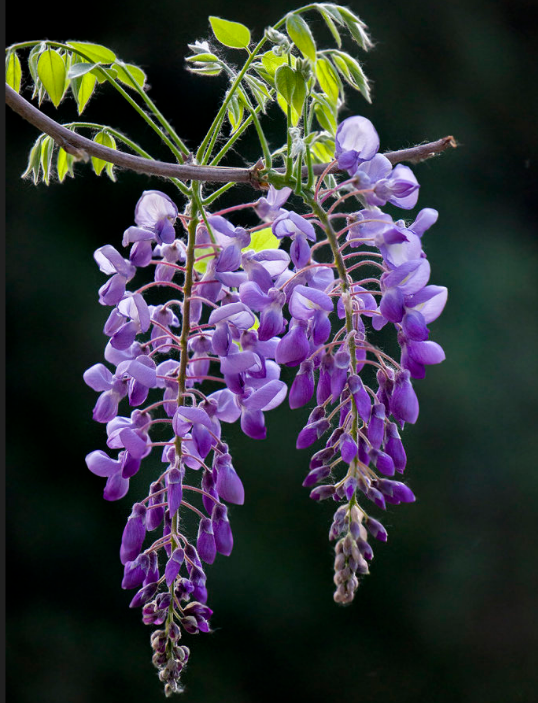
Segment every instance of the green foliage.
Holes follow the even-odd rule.
[[[65,93],[67,85],[67,73],[65,59],[59,52],[51,49],[46,49],[40,56],[37,63],[37,74],[47,94],[53,103],[55,107],[58,107]]]
[[[89,43],[68,41],[67,45],[77,50],[84,59],[97,63],[110,64],[116,60],[116,55],[109,49],[101,45]]]
[[[145,72],[137,66],[130,64],[126,64],[120,61],[116,61],[113,65],[113,68],[116,72],[118,80],[128,86],[136,89],[138,87],[144,89],[147,78]]]
[[[368,81],[359,61],[342,48],[346,35],[366,50],[372,46],[365,25],[351,9],[331,3],[315,3],[291,12],[270,28],[251,50],[251,32],[245,25],[213,16],[209,18],[213,36],[221,47],[215,50],[208,41],[198,41],[188,45],[192,53],[186,57],[188,70],[201,75],[214,76],[225,73],[230,81],[224,101],[196,155],[198,162],[204,164],[220,162],[235,142],[252,124],[256,129],[265,163],[268,168],[267,179],[281,187],[286,184],[301,192],[301,164],[329,161],[333,158],[338,111],[344,100],[344,87],[348,86],[362,94],[367,101],[371,99]],[[111,84],[166,143],[180,164],[189,151],[146,94],[147,77],[144,71],[135,65],[121,61],[112,50],[102,45],[77,41],[61,42],[47,41],[8,46],[6,56],[6,81],[18,92],[21,86],[22,67],[18,52],[29,47],[28,66],[33,92],[40,104],[46,95],[57,108],[69,89],[75,100],[79,116],[83,113],[99,82]],[[49,183],[52,171],[52,142],[44,137],[33,147],[25,175]],[[271,151],[264,135],[261,118],[276,101],[286,119],[285,142]],[[334,48],[318,49],[308,16],[312,12],[322,19],[336,44]],[[74,157],[60,149],[55,165],[60,182],[73,173]],[[241,68],[227,62],[226,49],[245,50],[247,55]],[[93,139],[99,143],[116,149],[116,140],[104,126]],[[98,176],[105,170],[114,181],[113,165],[101,159],[92,158],[93,169]],[[215,157],[213,151],[227,122],[230,136]],[[287,167],[285,176],[270,169],[274,160],[279,160]],[[123,137],[122,142],[144,156],[150,156]],[[176,180],[176,185],[186,194],[189,188]]]
[[[93,168],[96,175],[100,175],[104,168],[112,181],[116,181],[113,169],[113,164],[101,159],[94,157],[91,158]],[[97,143],[112,149],[116,149],[116,143],[114,139],[105,128],[94,136],[93,141]]]
[[[212,16],[209,19],[213,32],[217,40],[225,46],[232,48],[243,49],[247,49],[251,40],[251,35],[249,29],[243,24],[226,20]]]
[[[58,177],[61,184],[63,182],[67,175],[74,177],[73,166],[75,160],[73,156],[67,153],[63,148],[59,148],[58,152],[57,161],[57,169]]]
[[[6,56],[5,69],[6,74],[5,77],[6,83],[19,94],[21,84],[22,74],[21,63],[15,51],[9,51]]]
[[[316,61],[316,46],[311,32],[305,20],[298,14],[289,14],[286,19],[286,29],[289,36],[295,45],[304,56],[314,62]]]

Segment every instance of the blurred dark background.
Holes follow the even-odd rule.
[[[188,703],[262,703],[279,699],[364,702],[505,703],[535,701],[538,686],[537,451],[537,235],[535,210],[538,158],[536,69],[537,3],[520,0],[453,0],[446,4],[429,0],[349,3],[368,25],[377,44],[373,52],[358,54],[375,86],[372,106],[352,94],[341,116],[364,114],[375,123],[385,151],[453,134],[461,147],[414,169],[422,186],[419,205],[438,208],[440,220],[424,239],[435,283],[449,286],[449,304],[431,334],[446,350],[447,360],[416,384],[421,404],[420,422],[404,431],[409,460],[406,478],[418,497],[416,504],[393,508],[381,517],[389,530],[388,544],[375,543],[375,560],[351,607],[339,608],[332,601],[332,548],[327,539],[332,506],[314,504],[301,486],[310,454],[294,451],[295,438],[308,412],[283,408],[268,414],[269,438],[264,444],[251,441],[232,428],[227,435],[247,492],[246,504],[231,511],[236,546],[230,558],[219,557],[208,573],[215,634],[188,638],[193,658],[184,678]],[[83,370],[101,360],[105,339],[100,332],[107,313],[97,302],[97,290],[104,280],[91,257],[96,248],[110,242],[118,246],[142,189],[163,188],[175,198],[173,188],[134,174],[119,173],[116,185],[79,165],[76,179],[47,187],[20,180],[37,131],[7,109],[7,232],[8,426],[7,523],[9,579],[7,653],[9,698],[13,703],[158,702],[164,698],[150,659],[149,630],[127,606],[132,595],[120,589],[119,541],[132,501],[141,497],[157,465],[150,463],[125,499],[114,505],[101,500],[103,481],[88,472],[83,459],[90,450],[104,447],[104,428],[90,420],[95,395],[82,381]],[[153,99],[193,149],[210,123],[225,87],[221,80],[190,76],[183,67],[188,42],[209,37],[208,14],[245,22],[257,37],[294,5],[282,1],[242,4],[215,0],[138,2],[96,5],[56,2],[31,11],[23,2],[7,8],[7,43],[43,38],[100,42],[147,71]],[[82,117],[122,129],[158,157],[168,158],[144,123],[104,88]],[[247,137],[235,153],[239,166],[259,156]],[[58,113],[62,122],[78,118],[71,98]],[[276,144],[278,110],[268,120]],[[324,33],[316,17],[313,31]],[[44,111],[57,115],[49,102]]]

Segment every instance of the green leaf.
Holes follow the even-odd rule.
[[[302,113],[307,87],[305,77],[298,71],[294,71],[295,77],[295,85],[292,100],[292,106],[299,117]],[[298,118],[297,121],[293,121],[293,125],[296,126],[299,120]]]
[[[334,141],[330,141],[320,140],[315,143],[311,149],[311,152],[315,163],[328,163],[334,159],[334,152],[335,150]]]
[[[291,67],[286,64],[284,64],[277,69],[275,76],[275,83],[277,91],[288,105],[291,105],[296,83],[295,73]]]
[[[209,53],[201,53],[197,54],[187,57],[185,60],[189,62],[198,62],[202,63],[211,62],[217,62],[218,58],[215,54]]]
[[[266,227],[252,233],[250,244],[243,248],[242,251],[253,250],[259,252],[268,249],[278,249],[281,242],[272,232],[271,227]]]
[[[38,185],[41,165],[41,150],[42,142],[45,136],[43,134],[38,137],[30,152],[27,168],[21,177],[26,178],[32,175],[34,185]]]
[[[61,184],[64,181],[67,175],[74,177],[73,164],[75,160],[73,155],[67,153],[63,148],[59,148],[58,152],[57,161],[57,169],[58,177]]]
[[[298,14],[289,14],[286,19],[286,28],[289,36],[294,43],[304,56],[314,62],[316,61],[316,46],[313,37],[307,24],[303,18]]]
[[[353,39],[366,51],[372,47],[372,42],[366,30],[366,25],[352,12],[347,8],[338,6],[338,10]]]
[[[260,107],[262,112],[265,113],[266,103],[272,99],[267,84],[263,81],[253,76],[246,74],[244,78],[245,81],[249,87],[253,96]]]
[[[302,107],[306,93],[306,84],[303,77],[296,71],[286,64],[284,64],[277,69],[275,76],[275,83],[277,90],[277,102],[283,111],[287,116],[288,106],[291,108],[291,120],[293,125],[296,126],[300,120]]]
[[[137,66],[120,62],[116,62],[113,66],[117,73],[118,80],[131,87],[137,88],[137,86],[143,89],[146,81],[146,75],[144,71]]]
[[[325,21],[325,22],[337,44],[338,47],[340,48],[342,44],[341,38],[335,23],[332,18],[323,5],[318,5],[317,8],[320,13]]]
[[[314,113],[318,122],[323,129],[333,135],[336,133],[337,125],[337,110],[335,105],[323,94],[314,94],[313,99]]]
[[[241,124],[243,120],[244,109],[243,102],[234,94],[231,99],[229,103],[228,111],[227,112],[229,121],[232,128],[230,134],[231,135],[238,129]]]
[[[371,102],[370,92],[368,80],[365,75],[358,61],[344,52],[332,51],[331,55],[334,63],[339,72],[350,86],[360,91],[367,101]]]
[[[344,20],[340,12],[341,6],[336,5],[331,3],[324,3],[318,6],[317,5],[318,9],[322,8],[323,12],[329,16],[336,23],[341,26],[344,26],[345,24]]]
[[[202,64],[199,68],[189,68],[188,70],[192,73],[200,75],[215,76],[219,75],[222,71],[222,66],[219,64],[212,63]]]
[[[40,161],[43,172],[43,179],[47,186],[50,181],[51,166],[54,147],[54,142],[50,136],[47,136],[42,140]]]
[[[97,80],[94,74],[86,73],[81,79],[79,88],[77,92],[76,98],[78,106],[78,114],[81,115],[94,90]]]
[[[104,70],[97,66],[92,70],[92,74],[95,75],[99,83],[102,84],[108,80],[107,75],[108,74],[111,78],[115,79],[117,76],[117,72],[115,68],[109,67],[107,68],[107,74],[103,71]]]
[[[336,104],[339,94],[341,86],[340,81],[336,72],[331,63],[325,57],[319,57],[315,65],[316,74],[319,84],[323,91],[329,98],[331,102]]]
[[[75,79],[80,77],[91,71],[97,64],[80,61],[75,61],[68,70],[67,75],[67,79]]]
[[[113,164],[104,160],[94,157],[91,158],[94,171],[96,175],[100,175],[104,167],[106,167],[107,173],[112,180],[115,180],[112,169],[113,169]],[[116,149],[116,144],[114,138],[105,130],[103,130],[94,136],[93,141],[98,144],[114,149]]]
[[[46,91],[55,107],[58,107],[63,97],[66,86],[66,66],[63,57],[56,51],[49,49],[40,55],[37,66],[37,73]]]
[[[209,19],[213,32],[217,40],[222,44],[230,48],[247,49],[251,40],[250,30],[243,24],[229,21],[217,17],[211,16]]]
[[[21,84],[22,75],[21,64],[16,52],[12,51],[7,53],[6,62],[6,68],[5,81],[12,89],[19,93]]]
[[[45,90],[39,77],[37,71],[37,67],[40,55],[47,48],[45,43],[38,44],[30,52],[28,58],[28,65],[34,85],[32,96],[32,100],[37,94],[40,106],[45,94]]]
[[[82,58],[98,63],[110,64],[116,60],[116,55],[109,49],[101,45],[89,43],[81,42],[68,41],[67,45],[79,51],[83,54]]]

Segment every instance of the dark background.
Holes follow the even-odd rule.
[[[368,23],[377,48],[361,58],[374,85],[373,105],[352,94],[341,116],[362,113],[374,121],[386,151],[454,133],[461,147],[414,169],[422,185],[419,205],[438,208],[440,222],[424,237],[434,283],[449,286],[449,304],[431,332],[446,350],[447,360],[416,384],[421,404],[420,422],[404,431],[409,460],[406,478],[418,497],[417,503],[388,510],[382,517],[390,532],[387,545],[375,544],[375,560],[351,607],[339,608],[332,601],[332,548],[327,539],[332,506],[314,504],[301,486],[309,454],[294,451],[295,438],[308,412],[282,409],[268,414],[269,440],[256,444],[232,428],[227,435],[247,492],[246,504],[231,511],[236,545],[230,558],[219,557],[208,573],[214,635],[188,638],[193,657],[184,678],[188,703],[261,702],[290,698],[307,701],[498,703],[536,701],[538,634],[536,376],[537,237],[535,212],[537,159],[536,4],[522,0],[366,1],[349,5]],[[8,690],[12,703],[130,701],[149,703],[163,698],[151,661],[149,630],[128,606],[131,595],[120,589],[119,541],[132,501],[142,496],[156,466],[150,463],[125,499],[112,505],[101,500],[103,481],[86,471],[84,455],[104,445],[104,429],[90,420],[95,394],[81,382],[83,370],[102,359],[104,310],[97,302],[97,289],[104,280],[92,259],[93,250],[109,242],[118,247],[142,189],[162,187],[174,197],[173,188],[134,174],[120,173],[116,185],[80,166],[75,180],[36,187],[20,178],[37,131],[7,110],[8,477]],[[42,38],[91,40],[111,47],[121,59],[140,65],[148,72],[152,98],[194,149],[212,119],[224,89],[221,80],[190,76],[183,68],[188,41],[209,37],[208,14],[245,22],[256,36],[294,6],[279,0],[264,4],[164,1],[95,4],[55,2],[30,13],[27,4],[9,5],[6,43]],[[168,158],[148,128],[104,88],[84,116],[123,130],[158,157]],[[235,164],[258,157],[248,137],[238,147]],[[59,112],[62,121],[77,119],[71,98]],[[271,112],[269,134],[278,134],[279,114]]]

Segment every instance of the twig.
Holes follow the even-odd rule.
[[[91,157],[96,157],[120,167],[142,174],[178,179],[184,181],[189,181],[250,183],[255,189],[267,188],[262,170],[263,165],[259,161],[251,168],[239,168],[168,163],[140,157],[103,146],[64,127],[46,115],[6,84],[6,104],[23,118],[41,131],[47,134],[68,153],[78,159],[86,161]],[[437,141],[398,151],[388,152],[383,154],[394,164],[404,161],[416,163],[437,155],[449,148],[458,146],[451,135]],[[327,169],[328,164],[317,164],[313,166],[315,176],[319,175]],[[329,172],[340,172],[336,164]],[[307,176],[307,167],[302,167],[303,175]]]

